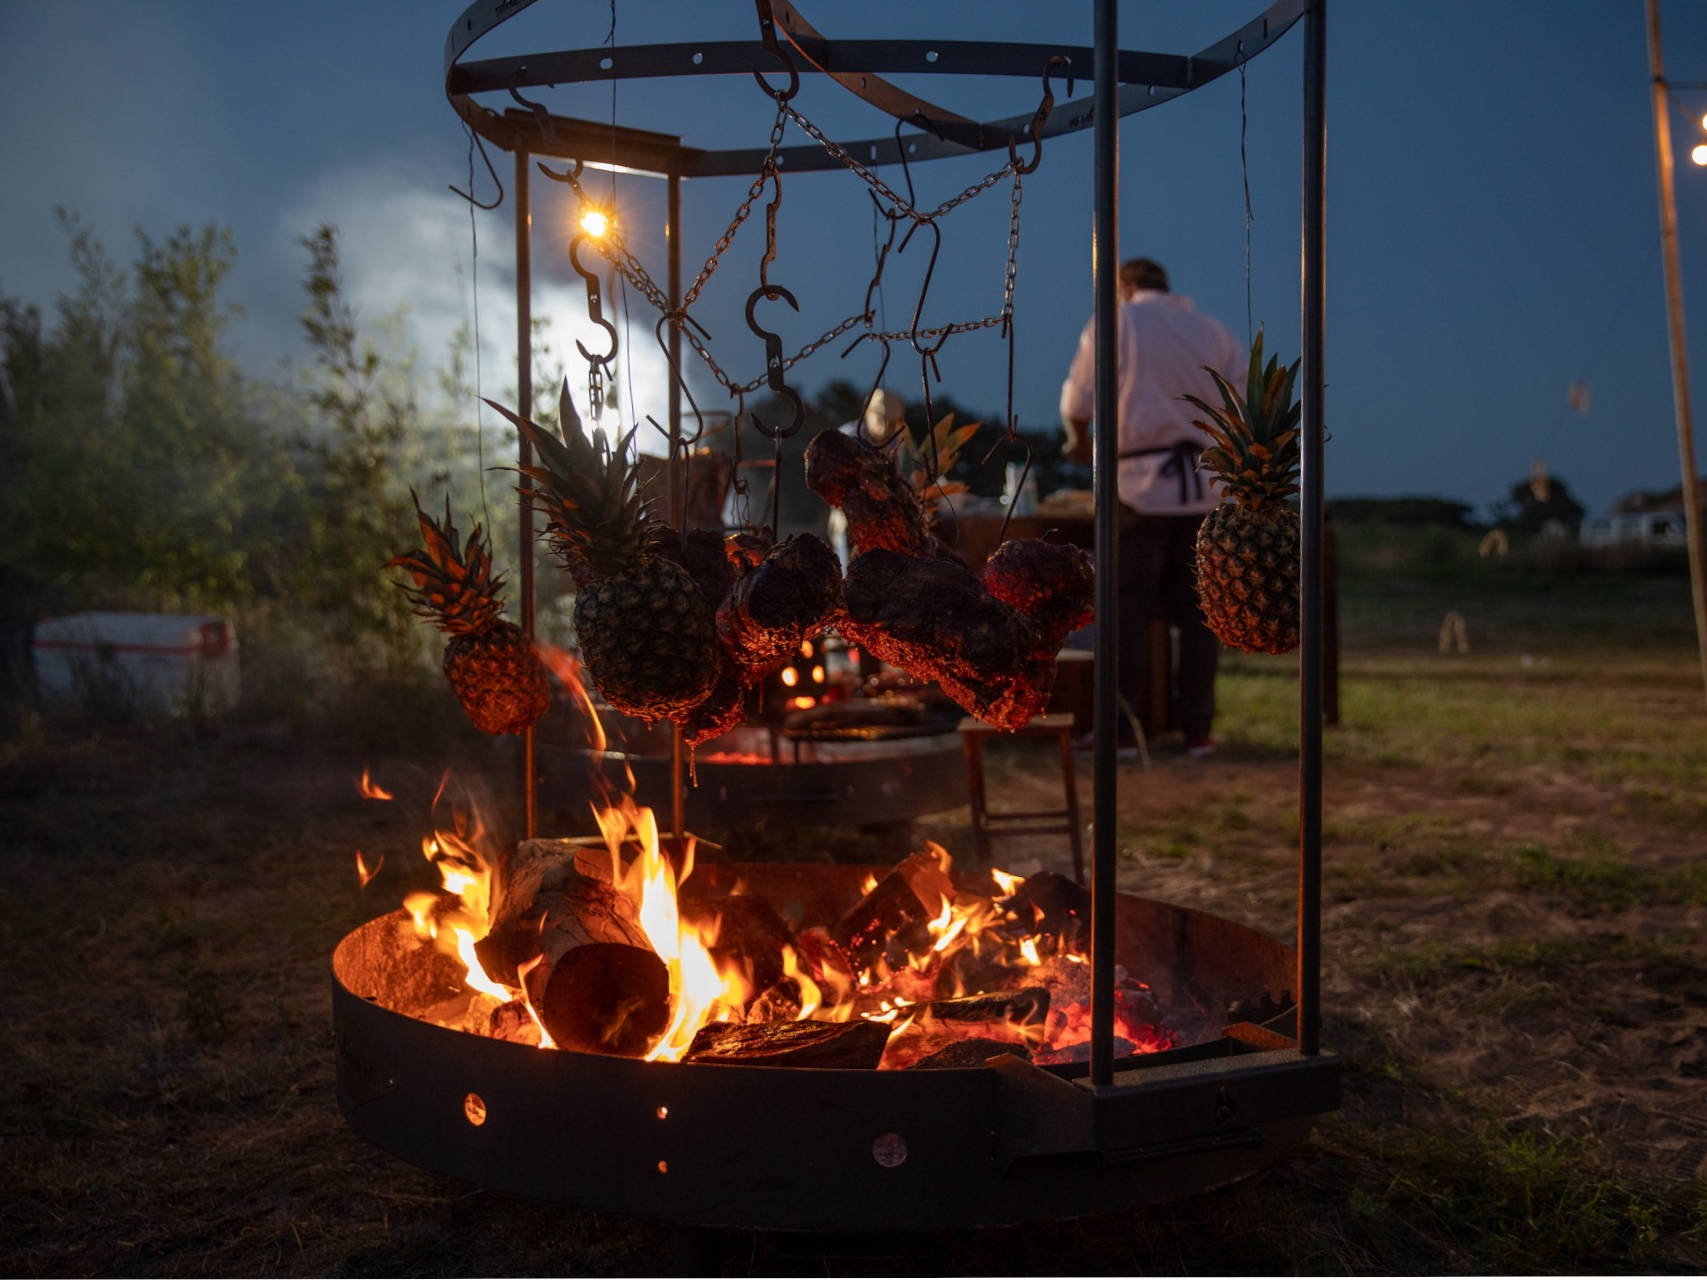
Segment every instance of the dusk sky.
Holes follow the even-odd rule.
[[[1541,459],[1594,511],[1631,489],[1670,489],[1679,478],[1667,349],[1643,12],[1641,0],[1333,2],[1328,31],[1328,494],[1436,494],[1484,506]],[[0,292],[49,306],[71,278],[55,205],[79,212],[122,263],[134,257],[133,226],[162,238],[180,224],[229,224],[240,252],[228,298],[244,308],[232,349],[259,375],[301,356],[301,236],[323,221],[341,229],[349,289],[367,320],[402,310],[424,370],[439,360],[457,326],[473,323],[470,208],[446,188],[468,182],[468,139],[442,93],[442,45],[461,3],[300,0],[287,4],[0,2],[0,104],[13,124],[0,140],[5,226]],[[1178,291],[1246,337],[1246,286],[1238,76],[1122,121],[1120,252],[1163,261]],[[1046,143],[1041,169],[1025,181],[1018,269],[1015,410],[1027,430],[1053,426],[1059,384],[1090,308],[1090,131]],[[1250,64],[1246,88],[1253,314],[1284,359],[1297,355],[1302,26]],[[786,177],[774,279],[800,298],[801,316],[769,309],[789,352],[859,308],[873,261],[871,206],[857,178],[842,171]],[[853,5],[807,0],[805,12],[828,36],[1089,42],[1092,5],[957,0]],[[615,119],[711,148],[763,145],[773,108],[749,77],[621,82]],[[1004,183],[945,219],[943,257],[924,312],[926,324],[985,316],[999,307],[1009,200]],[[1707,418],[1707,171],[1690,164],[1707,92],[1679,89],[1674,112],[1681,253],[1698,417]],[[721,364],[740,380],[762,373],[762,351],[740,316],[763,248],[763,216],[751,220],[696,309]],[[483,383],[489,391],[513,380],[512,212],[476,214]],[[616,0],[618,44],[754,38],[753,6],[740,1]],[[1191,54],[1262,10],[1258,0],[1121,5],[1123,47]],[[571,355],[582,298],[565,259],[567,207],[556,185],[536,180],[536,312],[554,318],[553,345]],[[603,44],[611,23],[608,5],[542,0],[471,51],[472,57]],[[942,390],[990,415],[1002,412],[1006,354],[992,333],[952,338],[941,356]],[[916,78],[906,86],[966,115],[987,118],[1031,111],[1036,79]],[[735,177],[684,184],[684,265],[690,281],[748,187]],[[1669,79],[1707,83],[1707,5],[1668,0],[1660,5]],[[632,246],[662,280],[662,182],[624,176],[613,193]],[[808,77],[796,104],[835,137],[886,134],[885,118],[822,78]],[[622,371],[641,410],[663,402],[650,313],[637,298]],[[920,203],[936,203],[998,166],[994,156],[916,166]],[[836,377],[869,381],[877,356],[864,348],[842,361],[838,342],[790,376],[807,392]],[[910,319],[926,254],[917,244],[887,274],[883,310],[891,328]],[[540,93],[558,114],[610,121],[611,86],[583,85]],[[886,381],[917,400],[919,365],[898,351]],[[1568,387],[1580,379],[1592,389],[1586,416],[1567,408]],[[702,404],[724,403],[709,379],[695,371]],[[511,158],[493,153],[508,188]]]

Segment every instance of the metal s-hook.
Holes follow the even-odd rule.
[[[747,324],[752,332],[764,341],[766,353],[766,381],[771,391],[792,404],[793,416],[789,426],[782,428],[773,428],[764,423],[755,412],[752,416],[754,424],[764,435],[775,441],[794,435],[804,422],[804,404],[796,391],[785,383],[781,336],[760,326],[756,317],[756,306],[760,300],[780,300],[798,312],[798,303],[790,291],[780,285],[762,284],[749,295],[745,311]]]
[[[531,112],[544,140],[555,145],[557,138],[551,114],[543,104],[523,97],[516,84],[512,84],[508,91],[513,100]],[[527,70],[525,64],[516,68],[515,79],[518,83]]]
[[[609,365],[617,355],[618,339],[614,325],[602,315],[600,283],[596,274],[581,263],[579,257],[579,249],[588,237],[585,233],[577,233],[570,241],[569,256],[571,267],[585,280],[588,312],[590,321],[605,330],[609,339],[610,350],[601,356],[593,353],[577,338],[576,345],[583,357],[591,364]]]
[[[789,76],[789,83],[786,90],[778,90],[771,87],[761,72],[755,70],[753,74],[760,87],[781,105],[794,97],[799,90],[800,78],[797,68],[781,46],[777,38],[771,0],[755,0],[762,44],[779,60]]]
[[[497,189],[497,195],[491,203],[484,203],[475,198],[471,192],[466,192],[451,184],[447,184],[450,190],[477,208],[488,211],[498,208],[502,204],[504,196],[504,188],[485,150],[480,134],[465,123],[465,128],[468,128],[474,145],[477,149]]]
[[[940,229],[933,218],[923,218],[916,222],[901,242],[897,253],[904,252],[915,232],[921,227],[928,227],[933,235],[933,248],[921,286],[910,332],[910,340],[915,350],[922,356],[929,358],[934,356],[946,342],[949,335],[946,331],[940,335],[935,345],[928,347],[921,345],[918,337],[924,303],[934,275],[934,269],[940,252],[941,238]]]
[[[676,361],[671,358],[669,344],[664,335],[664,328],[674,320],[693,327],[706,342],[710,340],[710,334],[700,323],[684,312],[668,313],[661,316],[654,328],[655,338],[671,371],[688,403],[696,421],[696,430],[692,436],[681,438],[680,443],[683,449],[690,449],[699,443],[706,430],[704,417]]]
[[[536,167],[541,174],[550,179],[578,188],[578,181],[584,170],[584,161],[576,159],[572,170],[560,173],[551,169],[542,161],[536,162]]]
[[[1016,175],[1028,175],[1037,169],[1041,161],[1042,131],[1053,108],[1054,100],[1050,78],[1057,67],[1071,67],[1071,61],[1067,55],[1052,55],[1047,63],[1042,77],[1043,91],[1039,105],[1027,128],[1027,133],[1033,145],[1033,156],[1028,164],[1019,160],[1015,138],[1009,137],[1010,162]],[[1068,76],[1068,94],[1071,95],[1073,78],[1069,69]]]

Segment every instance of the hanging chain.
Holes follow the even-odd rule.
[[[917,224],[930,223],[980,195],[1011,175],[1012,188],[1002,304],[998,314],[934,327],[889,331],[874,328],[868,287],[865,308],[836,324],[781,363],[784,372],[863,323],[867,330],[861,337],[883,342],[927,339],[943,340],[952,335],[1001,327],[1006,337],[1012,323],[1022,191],[1019,163],[1012,159],[927,212],[921,212],[873,171],[797,110],[786,96],[780,98],[760,171],[677,308],[672,308],[667,296],[628,247],[620,229],[614,226],[595,246],[616,272],[667,319],[684,320],[734,241],[768,182],[773,184],[776,195],[767,210],[767,244],[760,270],[761,283],[775,254],[775,217],[782,190],[776,155],[790,120],[892,207],[882,213],[893,220],[905,218]],[[722,369],[690,324],[678,328],[715,381],[739,401],[766,384],[770,372],[738,384]],[[602,372],[594,365],[589,372],[589,394],[595,404],[602,404]],[[588,198],[574,171],[559,176],[584,200]],[[883,271],[880,257],[874,284]]]
[[[724,254],[732,244],[739,229],[749,215],[753,204],[762,192],[767,181],[777,170],[775,156],[782,140],[788,117],[788,109],[785,103],[780,103],[770,135],[767,153],[759,174],[750,187],[728,226],[692,284],[684,294],[681,309],[685,311],[692,307],[704,286],[716,271]]]

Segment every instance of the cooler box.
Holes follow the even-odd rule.
[[[232,621],[223,617],[114,612],[89,612],[38,621],[34,632],[33,657],[38,689],[43,703],[92,707],[106,702],[151,712],[219,712],[234,707],[240,695],[238,649]]]

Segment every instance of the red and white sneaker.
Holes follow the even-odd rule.
[[[1204,738],[1188,740],[1185,745],[1185,753],[1192,758],[1201,759],[1208,758],[1216,753],[1218,744],[1212,737],[1204,737]]]

